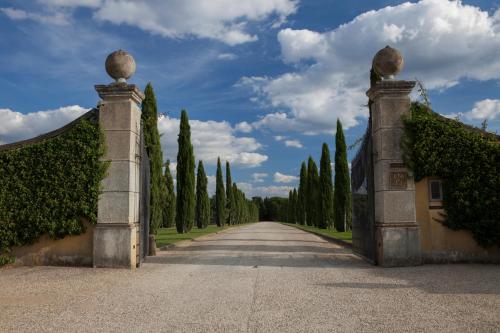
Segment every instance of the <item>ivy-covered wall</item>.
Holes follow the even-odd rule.
[[[486,247],[500,244],[500,142],[498,136],[467,126],[457,121],[444,118],[436,114],[426,106],[420,103],[412,103],[411,110],[411,116],[405,120],[405,137],[403,143],[405,154],[405,162],[414,172],[416,182],[427,176],[434,176],[442,178],[443,190],[443,206],[445,213],[441,222],[448,227],[455,230],[463,229],[471,231],[478,244]]]
[[[106,173],[107,163],[101,162],[100,158],[103,154],[103,135],[97,123],[83,117],[68,130],[57,136],[39,142],[8,150],[0,151],[0,265],[9,260],[9,248],[16,245],[25,245],[33,243],[43,234],[47,234],[55,240],[69,235],[77,235],[86,231],[81,218],[86,218],[94,225],[97,221],[97,206],[100,183]]]

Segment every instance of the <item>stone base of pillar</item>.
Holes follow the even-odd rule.
[[[375,236],[376,236],[377,264],[383,267],[417,266],[422,264],[420,245],[420,232],[418,226],[391,225],[387,226],[383,225],[377,225]]]
[[[136,268],[137,254],[138,249],[136,248],[137,240],[136,241],[137,233],[136,226],[127,224],[97,224],[94,230],[94,251],[93,255],[94,259],[93,266],[97,268]]]

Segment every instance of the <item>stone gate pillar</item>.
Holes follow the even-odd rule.
[[[134,84],[127,84],[126,80],[135,72],[135,61],[126,51],[119,50],[110,54],[106,61],[106,71],[117,81],[108,85],[96,85],[95,88],[102,100],[99,111],[99,122],[101,129],[104,133],[106,150],[103,160],[110,162],[107,176],[102,183],[98,206],[98,222],[94,231],[94,243],[93,247],[94,267],[112,267],[135,268],[138,249],[137,233],[139,221],[140,161],[140,150],[141,110],[139,106],[145,96]]]
[[[389,267],[398,266],[420,265],[421,259],[419,229],[416,219],[415,196],[415,186],[413,176],[403,164],[401,142],[404,129],[403,124],[403,117],[408,116],[410,111],[410,94],[415,85],[415,81],[403,81],[393,80],[394,76],[402,69],[403,61],[401,54],[393,48],[387,47],[377,53],[373,61],[373,69],[384,78],[366,93],[372,102],[372,135],[373,143],[375,230],[376,256],[378,265]]]

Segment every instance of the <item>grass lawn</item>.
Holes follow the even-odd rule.
[[[345,241],[345,242],[352,243],[352,233],[351,231],[347,232],[339,232],[334,230],[328,229],[322,229],[310,226],[304,225],[293,224],[287,223],[283,223],[283,224],[298,228],[303,230],[308,231],[325,236]]]
[[[157,247],[159,247],[185,240],[191,240],[201,236],[217,232],[228,228],[227,226],[223,227],[218,227],[215,225],[210,225],[204,229],[198,229],[195,225],[189,233],[182,234],[178,234],[175,227],[171,228],[160,228],[156,236],[156,243]]]

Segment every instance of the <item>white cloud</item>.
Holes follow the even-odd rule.
[[[252,176],[253,181],[256,182],[263,182],[266,177],[267,179],[268,174],[266,173],[253,173]]]
[[[296,176],[283,174],[279,172],[276,172],[274,175],[274,181],[278,183],[290,183],[298,180],[300,178]]]
[[[94,18],[116,24],[125,24],[136,27],[148,32],[170,38],[187,38],[192,37],[213,39],[232,45],[254,41],[259,38],[248,31],[248,24],[254,22],[260,22],[273,19],[278,27],[280,22],[286,22],[286,18],[297,11],[297,0],[212,0],[208,1],[192,0],[109,0],[105,1],[91,0],[42,0],[51,6],[70,7],[84,6],[94,9]]]
[[[267,160],[269,156],[255,152],[263,146],[255,138],[247,137],[238,137],[234,135],[235,130],[226,122],[190,120],[192,140],[196,160],[200,159],[209,164],[215,164],[218,156],[223,160],[227,160],[236,165],[247,167],[257,167]],[[58,108],[54,110],[41,111],[24,114],[7,109],[0,109],[0,142],[9,143],[30,138],[56,129],[65,125],[90,110],[77,105]],[[158,123],[159,130],[162,135],[161,140],[165,160],[170,159],[170,169],[175,179],[177,147],[177,139],[179,127],[179,119],[166,117],[160,117]]]
[[[487,99],[476,102],[472,110],[468,112],[464,113],[465,117],[472,120],[483,120],[485,119],[492,120],[500,116],[500,100],[496,99],[497,100],[491,99]]]
[[[140,29],[171,38],[182,38],[192,36],[215,39],[230,45],[234,45],[257,40],[257,36],[253,35],[246,30],[247,24],[252,21],[262,21],[272,16],[288,16],[296,11],[296,4],[288,0],[220,0],[204,1],[192,0],[178,1],[151,0],[147,1],[106,1],[95,14],[96,18],[118,24],[126,24],[139,27]]]
[[[325,32],[285,29],[281,30],[278,35],[284,62],[296,65],[297,70],[273,78],[265,77],[243,77],[238,84],[250,87],[254,91],[257,102],[277,111],[273,111],[252,124],[255,129],[266,128],[279,132],[298,131],[307,134],[334,133],[337,118],[341,119],[345,129],[356,126],[362,118],[367,117],[368,111],[365,106],[367,99],[365,92],[369,86],[369,72],[373,55],[388,44],[400,50],[404,56],[406,66],[399,78],[420,78],[429,89],[445,89],[457,84],[461,79],[487,80],[500,78],[500,58],[497,53],[500,48],[500,10],[491,15],[477,7],[466,5],[459,1],[437,0],[424,0],[417,3],[407,2],[399,5],[366,12],[333,30]]]
[[[281,141],[285,139],[286,137],[284,136],[278,135],[274,137],[276,141]]]
[[[238,58],[238,56],[236,54],[232,53],[220,53],[222,54],[218,54],[217,57],[220,60],[234,60]]]
[[[237,124],[236,123],[235,129],[240,132],[245,133],[250,133],[253,129],[252,127],[248,122],[244,121]]]
[[[169,166],[170,171],[173,178],[175,179],[177,174],[177,162],[171,160]]]
[[[23,10],[20,10],[12,8],[0,8],[0,11],[4,13],[6,15],[11,19],[14,20],[21,20],[28,19],[29,15],[29,13]]]
[[[290,190],[293,190],[293,187],[289,186],[253,186],[253,184],[245,182],[238,182],[236,186],[245,193],[247,198],[250,198],[254,196],[267,197],[272,197],[276,196],[283,197],[288,197]]]
[[[255,167],[260,165],[268,159],[269,156],[255,152],[263,146],[254,138],[250,137],[239,137],[235,136],[235,131],[228,122],[190,120],[191,132],[191,139],[194,149],[195,158],[209,164],[215,164],[219,155],[222,161],[229,160],[232,164],[247,167]],[[172,161],[176,161],[177,149],[177,140],[179,128],[179,119],[167,117],[159,117],[158,128],[161,135],[162,133],[161,141],[164,152],[164,159],[168,158]]]
[[[294,139],[292,140],[285,140],[285,144],[287,147],[302,148],[303,148],[303,146],[301,142],[298,140]]]
[[[0,8],[0,12],[2,12],[11,19],[16,21],[21,20],[31,20],[36,21],[40,23],[46,24],[61,25],[65,25],[69,24],[69,20],[67,14],[63,12],[57,12],[50,14],[43,15],[41,14],[29,12],[23,10],[12,8]]]
[[[216,176],[214,175],[207,175],[207,181],[208,179],[207,185],[207,189],[210,197],[211,196],[215,194],[216,186]]]
[[[58,108],[53,110],[39,111],[25,114],[7,109],[0,109],[0,142],[5,143],[10,143],[34,137],[56,129],[65,125],[90,110],[77,105]]]
[[[281,50],[284,61],[288,63],[295,63],[303,59],[315,59],[319,57],[323,57],[328,54],[329,44],[326,38],[323,34],[305,29],[301,30],[295,30],[288,28],[287,29],[281,30],[278,35],[278,40],[280,43],[282,48]]]
[[[295,139],[289,139],[285,136],[279,135],[275,136],[274,135],[275,140],[284,142],[285,146],[290,147],[299,148],[303,148],[303,146],[301,142],[299,140]]]

